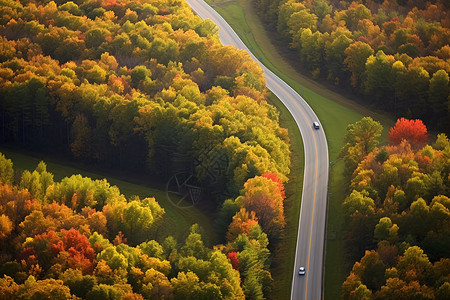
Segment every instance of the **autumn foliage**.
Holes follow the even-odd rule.
[[[282,181],[276,173],[265,173],[261,175],[261,176],[269,179],[278,184],[278,192],[284,200],[286,198],[284,186]]]
[[[415,147],[420,147],[426,144],[428,136],[427,129],[422,120],[417,119],[415,120],[410,120],[403,118],[397,120],[395,125],[389,132],[389,137],[390,143],[394,145],[399,144],[402,140],[406,140]]]
[[[421,118],[431,128],[449,133],[449,112],[448,99],[450,92],[449,78],[450,70],[450,48],[449,44],[450,32],[449,0],[391,0],[338,1],[334,0],[294,0],[280,1],[252,0],[259,15],[271,30],[276,30],[287,48],[292,48],[297,52],[296,62],[300,62],[302,71],[309,71],[311,76],[315,79],[327,80],[334,85],[352,89],[362,102],[392,113],[396,117]]]
[[[229,252],[227,255],[227,257],[230,261],[232,265],[235,270],[239,270],[239,260],[237,256],[237,252],[236,252],[232,251],[234,252]]]
[[[248,212],[245,208],[241,208],[239,212],[234,215],[232,221],[228,227],[227,238],[228,241],[234,241],[240,234],[244,234],[249,235],[249,229],[253,226],[258,224],[258,219],[257,219],[254,211]]]
[[[254,211],[263,230],[272,238],[278,237],[285,225],[283,196],[282,193],[284,190],[280,189],[279,183],[262,176],[249,179],[244,185],[245,191],[243,202],[243,207],[248,211]]]
[[[245,51],[221,45],[217,37],[218,27],[209,20],[203,20],[192,12],[185,1],[145,1],[113,0],[58,3],[51,1],[5,1],[4,6],[8,13],[0,14],[0,60],[0,121],[3,125],[0,134],[0,141],[28,147],[36,151],[52,151],[67,154],[67,150],[78,160],[123,170],[144,171],[158,180],[169,180],[172,175],[169,170],[182,169],[188,160],[197,162],[196,175],[214,190],[212,194],[227,193],[237,196],[246,180],[256,175],[275,172],[284,183],[290,171],[288,131],[280,127],[277,109],[267,102],[268,95],[263,71]],[[83,205],[82,201],[99,201],[88,192],[63,201],[72,208]]]
[[[195,176],[211,193],[209,207],[220,207],[223,194],[229,197],[222,229],[227,243],[211,249],[203,245],[201,231],[193,227],[182,245],[171,236],[160,236],[171,231],[165,213],[154,198],[127,198],[105,180],[94,180],[76,174],[56,183],[42,162],[33,172],[13,170],[11,161],[0,155],[0,257],[5,265],[0,267],[0,298],[45,299],[53,290],[65,299],[75,296],[84,299],[219,299],[268,298],[271,284],[269,238],[274,243],[285,225],[283,202],[285,197],[283,185],[290,171],[290,152],[288,131],[280,127],[278,110],[267,102],[268,94],[263,71],[246,52],[220,44],[216,25],[195,15],[184,1],[109,0],[93,1],[20,1],[4,0],[0,9],[0,141],[43,153],[48,152],[71,155],[73,159],[108,168],[144,173],[151,179],[168,180],[176,170],[186,169],[186,164],[195,165]],[[230,260],[228,253],[235,253]]]
[[[0,269],[2,293],[10,298],[48,298],[46,293],[59,293],[64,300],[74,296],[91,299],[119,298],[240,299],[246,297],[266,298],[271,280],[267,232],[275,238],[284,226],[283,201],[285,197],[282,182],[286,182],[290,169],[288,132],[279,126],[278,111],[266,101],[267,93],[263,71],[244,51],[222,46],[218,41],[216,25],[195,15],[183,1],[104,0],[100,1],[6,1],[2,4],[0,18],[0,121],[2,125],[0,140],[37,151],[70,152],[74,159],[120,169],[146,171],[159,179],[172,176],[166,172],[185,166],[186,161],[196,161],[196,175],[215,192],[225,192],[236,198],[223,230],[229,229],[227,245],[216,246],[221,252],[203,246],[200,233],[193,228],[182,247],[172,238],[158,237],[165,212],[153,198],[126,199],[118,189],[107,182],[74,175],[55,182],[43,163],[34,171],[14,172],[11,161],[0,155],[0,256],[4,265]],[[264,187],[252,186],[251,181],[255,176],[266,183]],[[226,256],[233,252],[234,270]],[[249,191],[240,193],[245,182],[249,182]]]
[[[155,240],[158,236],[152,228],[161,226],[159,220],[164,217],[164,211],[154,199],[134,197],[127,200],[115,186],[111,186],[105,181],[100,185],[92,185],[93,181],[80,176],[72,176],[50,184],[42,199],[47,199],[51,193],[52,204],[33,199],[30,193],[17,187],[14,180],[8,184],[0,185],[0,254],[3,260],[0,266],[0,295],[2,299],[51,299],[142,299],[146,298],[185,299],[193,298],[216,299],[218,295],[223,295],[225,299],[245,299],[245,294],[241,286],[240,260],[246,261],[242,273],[248,274],[248,266],[257,266],[261,270],[255,275],[246,275],[246,285],[252,285],[259,289],[270,279],[265,277],[267,257],[261,259],[257,257],[269,254],[267,237],[261,230],[253,214],[242,214],[251,218],[250,226],[235,238],[246,239],[238,248],[233,244],[218,246],[216,250],[205,247],[198,225],[193,225],[181,246],[172,236],[160,237],[161,243]],[[93,195],[116,195],[113,201],[102,202],[99,206],[96,201],[79,202],[77,211],[57,202],[65,202],[63,198],[71,199],[70,194],[82,196],[88,186]],[[12,162],[0,154],[0,170],[12,168]],[[46,166],[42,161],[32,174],[46,174]],[[63,189],[67,193],[55,193],[55,188],[63,183],[73,189]],[[0,181],[4,182],[10,172],[1,172]],[[259,247],[252,246],[257,238]],[[21,175],[26,177],[29,171],[24,171]]]
[[[409,120],[401,118],[390,131],[389,137],[391,144],[379,147],[373,147],[371,151],[361,156],[356,164],[349,160],[356,169],[351,173],[349,192],[343,203],[346,227],[346,242],[349,250],[355,261],[352,271],[342,285],[342,299],[389,299],[394,298],[411,299],[415,298],[434,299],[445,299],[449,297],[450,277],[450,268],[442,268],[443,264],[449,266],[449,248],[445,246],[449,243],[450,226],[449,169],[450,141],[445,134],[439,134],[432,145],[426,145],[427,133],[425,125],[419,120]],[[360,139],[364,137],[364,133],[360,132],[353,137]],[[342,151],[348,157],[352,152]],[[349,126],[350,131],[356,126]]]
[[[54,263],[60,258],[67,263],[68,267],[81,270],[84,274],[92,272],[96,255],[89,242],[86,236],[80,234],[78,230],[72,228],[69,230],[62,230],[59,232],[49,231],[42,234],[36,235],[33,239],[26,242],[24,251],[19,256],[26,261],[30,261],[31,256],[39,262],[42,267],[47,268]],[[38,268],[40,266],[35,266],[34,268]],[[33,268],[33,266],[29,266],[28,267]]]

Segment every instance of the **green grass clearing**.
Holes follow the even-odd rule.
[[[337,155],[343,144],[343,138],[348,124],[356,122],[364,116],[370,116],[381,123],[385,129],[381,138],[385,139],[388,129],[395,123],[388,116],[370,110],[314,81],[305,75],[298,72],[292,67],[292,63],[283,56],[272,42],[275,37],[269,35],[255,11],[250,1],[236,0],[231,1],[212,0],[213,8],[222,15],[256,57],[260,59],[265,65],[297,91],[309,104],[314,110],[319,118],[328,139],[329,157],[331,162],[329,188],[330,195],[328,212],[325,269],[325,288],[324,293],[325,299],[339,299],[341,286],[352,264],[346,260],[342,226],[343,217],[341,211],[341,204],[345,197],[345,188],[346,184],[343,174],[344,166],[342,162],[337,160]],[[295,243],[290,241],[291,237],[296,239],[298,222],[298,214],[293,214],[286,210],[287,232],[285,239],[279,246],[279,255],[284,257],[284,261],[278,261],[275,253],[273,275],[276,283],[272,299],[289,299],[292,276],[292,261],[285,259],[288,254],[295,253]],[[291,180],[286,188],[295,191],[290,185],[299,184],[303,181]],[[293,133],[301,139],[299,131]],[[293,166],[291,175],[297,172]],[[291,138],[291,144],[295,145],[294,139]],[[291,128],[283,123],[283,127]],[[296,224],[296,226],[289,226],[289,224]],[[304,149],[299,147],[295,146],[296,149]],[[303,170],[303,165],[298,170]],[[302,196],[294,196],[298,199]],[[296,232],[288,232],[292,230]]]
[[[189,231],[191,225],[197,223],[202,227],[205,233],[203,237],[204,242],[209,246],[215,245],[217,238],[216,233],[214,232],[211,219],[196,207],[181,208],[174,205],[169,201],[165,191],[138,184],[104,174],[85,170],[86,169],[74,167],[72,161],[68,162],[54,159],[50,157],[42,156],[42,154],[26,153],[18,150],[0,147],[0,152],[13,161],[15,170],[28,170],[33,171],[42,159],[47,165],[47,171],[54,173],[54,181],[60,181],[62,178],[77,174],[94,179],[101,179],[105,178],[111,185],[116,185],[127,198],[136,195],[142,198],[149,197],[154,197],[165,210],[164,220],[157,233],[157,240],[161,242],[166,237],[170,235],[174,236],[179,242],[183,242]]]

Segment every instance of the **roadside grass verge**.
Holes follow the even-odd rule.
[[[294,266],[291,261],[285,258],[295,256],[296,245],[302,193],[304,168],[304,161],[303,142],[298,128],[295,121],[290,113],[279,99],[275,95],[271,94],[270,99],[272,105],[276,106],[280,113],[280,125],[288,129],[290,141],[291,159],[291,166],[290,170],[289,181],[285,186],[285,190],[286,198],[284,202],[284,208],[286,224],[283,235],[277,244],[277,248],[273,250],[272,273],[275,284],[273,285],[272,299],[289,299]]]
[[[340,299],[341,285],[348,273],[352,263],[347,260],[345,251],[342,210],[341,205],[345,198],[347,182],[343,175],[344,165],[338,158],[338,154],[343,145],[343,139],[348,124],[356,122],[364,116],[370,116],[381,123],[384,128],[381,140],[385,140],[388,129],[395,123],[385,114],[375,112],[329,89],[325,86],[298,72],[291,66],[295,63],[284,56],[274,44],[278,38],[272,33],[268,33],[252,5],[251,1],[237,0],[207,0],[217,12],[226,20],[256,57],[260,59],[264,64],[299,93],[308,103],[312,107],[319,118],[328,140],[330,167],[329,194],[326,247],[324,289],[324,299]],[[285,189],[299,194],[291,197],[298,200],[295,206],[285,209],[287,222],[286,235],[280,243],[274,257],[273,277],[276,282],[273,293],[273,299],[289,299],[290,295],[293,269],[293,253],[295,253],[295,241],[297,237],[299,207],[301,196],[302,180],[303,168],[303,160],[295,160],[295,153],[292,162],[291,178]],[[290,118],[282,117],[282,126],[289,129],[293,149],[303,158],[303,148],[300,133],[284,121]],[[276,105],[281,110],[282,104],[272,100],[272,104]],[[296,208],[296,213],[288,210]],[[300,162],[301,166],[294,166]],[[287,201],[286,208],[290,205]]]
[[[192,224],[197,223],[201,226],[205,233],[202,237],[206,245],[211,246],[215,244],[217,240],[217,236],[213,229],[213,224],[211,218],[195,207],[185,207],[180,203],[180,207],[176,206],[169,200],[165,191],[140,184],[133,183],[133,179],[127,180],[122,178],[118,178],[110,175],[94,171],[90,167],[88,171],[80,165],[80,168],[73,166],[73,161],[65,161],[46,156],[42,154],[32,153],[27,153],[23,151],[0,146],[0,152],[13,161],[13,166],[15,170],[28,170],[33,171],[41,160],[47,164],[47,171],[51,172],[54,176],[54,181],[59,181],[65,177],[77,174],[94,179],[101,179],[105,178],[111,185],[116,185],[120,190],[128,199],[132,196],[139,196],[141,199],[147,197],[154,197],[156,200],[165,211],[163,222],[157,232],[157,238],[158,242],[162,242],[167,235],[172,235],[179,243],[183,243],[184,239],[187,235]]]

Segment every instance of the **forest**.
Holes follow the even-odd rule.
[[[0,299],[78,298],[87,299],[264,299],[269,297],[273,282],[271,274],[271,251],[282,236],[284,225],[284,187],[290,171],[290,144],[287,130],[279,126],[279,112],[265,100],[268,96],[262,69],[244,51],[220,44],[215,25],[196,16],[185,2],[176,0],[138,1],[121,0],[25,1],[1,0],[0,11],[0,143],[34,152],[61,155],[91,165],[144,174],[153,180],[167,181],[175,172],[191,171],[205,187],[208,212],[215,219],[222,236],[222,244],[205,246],[199,225],[193,225],[186,239],[179,241],[170,236],[160,237],[156,234],[166,214],[154,198],[125,197],[105,180],[94,180],[75,174],[56,183],[43,162],[33,171],[15,170],[12,162],[2,155],[0,159]]]
[[[438,134],[431,144],[427,144],[431,139],[423,122],[419,119],[413,120],[400,118],[389,132],[387,145],[380,146],[378,140],[381,135],[382,125],[368,116],[348,126],[344,145],[339,156],[344,160],[349,181],[349,192],[342,205],[345,216],[345,238],[349,255],[352,261],[356,260],[350,273],[342,286],[342,299],[450,299],[450,291],[450,141],[445,134]]]
[[[253,0],[254,5],[269,30],[276,33],[286,46],[295,50],[297,54],[295,60],[299,62],[303,71],[307,72],[315,79],[324,80],[345,90],[351,91],[361,104],[388,112],[396,118],[421,119],[434,131],[450,133],[449,79],[450,67],[450,2],[445,0],[370,0],[348,1],[326,0]]]
[[[100,2],[60,3],[28,2],[24,7],[13,1],[6,1],[1,16],[2,48],[0,58],[0,82],[2,127],[1,141],[40,151],[69,152],[76,158],[92,163],[99,163],[119,168],[138,169],[144,165],[156,177],[168,178],[167,170],[184,170],[195,158],[208,170],[213,156],[225,156],[226,166],[215,190],[227,190],[226,196],[236,196],[247,179],[268,172],[277,173],[284,183],[289,173],[289,139],[287,133],[278,123],[278,111],[264,100],[267,93],[262,70],[245,52],[219,44],[216,25],[209,21],[203,21],[183,2],[154,2],[150,4],[145,1]],[[207,180],[206,175],[197,169],[199,178]],[[209,157],[203,155],[208,148]]]
[[[232,204],[237,207],[239,202],[242,206],[234,216],[226,234],[226,244],[207,247],[202,240],[202,229],[196,224],[192,225],[187,236],[180,242],[170,235],[155,241],[158,229],[163,223],[165,212],[154,198],[124,197],[116,186],[112,186],[105,180],[94,180],[77,174],[54,183],[53,175],[47,171],[45,162],[40,162],[33,172],[15,170],[11,160],[0,154],[0,261],[0,299],[188,299],[263,299],[270,291],[271,284],[269,238],[262,230],[262,223],[272,235],[278,227],[262,217],[260,221],[256,215],[260,212],[254,202],[269,189],[272,193],[266,197],[278,197],[281,202],[284,196],[281,181],[276,181],[276,173],[248,179],[242,196]]]

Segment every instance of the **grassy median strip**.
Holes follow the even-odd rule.
[[[381,123],[385,129],[383,133],[383,137],[387,135],[387,130],[394,122],[385,115],[374,112],[331,90],[295,70],[292,66],[292,62],[284,57],[273,44],[276,37],[266,31],[250,1],[236,0],[210,0],[208,1],[221,16],[227,21],[257,58],[261,60],[265,65],[297,91],[308,103],[314,110],[319,118],[328,139],[330,167],[329,198],[325,267],[325,299],[339,299],[341,286],[351,266],[345,256],[344,233],[342,227],[343,218],[341,210],[341,204],[345,197],[345,188],[346,184],[343,174],[344,167],[343,162],[338,160],[337,155],[343,144],[343,138],[348,124],[356,122],[364,116],[370,116]],[[284,254],[284,262],[278,261],[276,253],[274,260],[274,271],[275,287],[273,299],[289,299],[292,279],[292,262],[285,259],[287,253],[293,258],[291,254],[295,252],[295,242],[290,241],[297,238],[298,215],[286,210],[286,217],[288,225],[285,241],[281,242],[279,251]],[[290,139],[294,147],[303,153],[303,147],[294,146],[301,143],[296,141],[301,139],[298,129],[292,134],[296,137]],[[294,198],[301,199],[301,189],[290,188],[290,184],[301,185],[302,180],[298,181],[294,179],[288,185],[288,189],[299,193]],[[291,175],[303,168],[303,163],[294,159]],[[281,125],[292,131],[291,127],[285,123]],[[301,163],[301,167],[295,167],[296,163]],[[297,224],[297,226],[289,226],[289,224]]]
[[[59,181],[65,177],[69,177],[74,174],[78,174],[93,179],[101,179],[105,178],[111,185],[116,185],[124,195],[128,198],[136,195],[142,198],[149,197],[154,197],[165,210],[164,223],[159,228],[157,234],[157,238],[159,242],[169,235],[174,236],[179,242],[183,242],[189,231],[190,227],[193,223],[198,223],[203,229],[205,233],[203,239],[208,246],[214,245],[218,239],[213,229],[212,220],[200,210],[195,207],[185,207],[181,204],[176,206],[170,202],[167,196],[166,191],[149,187],[141,184],[132,183],[133,179],[129,180],[112,176],[98,172],[88,171],[81,167],[73,166],[74,162],[70,161],[57,160],[41,154],[29,153],[14,149],[0,147],[0,152],[13,161],[15,170],[28,170],[33,171],[42,159],[47,165],[47,171],[54,173],[54,181]],[[178,200],[172,201],[178,203]]]

